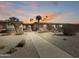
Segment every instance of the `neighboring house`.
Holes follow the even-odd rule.
[[[27,30],[30,25],[29,31],[31,27],[32,32],[33,31],[36,31],[37,29],[37,22],[33,23],[31,23],[27,24],[29,23],[23,24],[24,26],[24,30]],[[44,28],[44,29],[48,27],[55,28],[57,24],[49,23],[39,23],[39,28]]]
[[[58,31],[62,31],[64,25],[68,25],[70,23],[39,23],[39,27],[42,28],[44,28],[47,27],[45,28],[49,27],[52,31],[54,29]],[[37,29],[37,22],[28,24],[27,23],[25,24],[22,25],[24,25],[26,30],[27,30],[28,27],[31,26],[32,31],[36,31]],[[72,24],[73,26],[72,30],[73,29],[75,29],[79,31],[79,24]],[[76,25],[78,26],[75,26]]]

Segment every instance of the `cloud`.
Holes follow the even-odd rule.
[[[33,1],[29,1],[31,2],[28,2],[31,6],[33,9],[37,9],[39,5],[39,4]]]
[[[0,10],[3,9],[8,9],[14,6],[16,5],[14,4],[13,3],[4,1],[5,2],[1,1],[0,2]]]
[[[31,16],[37,17],[35,16],[39,15],[43,17],[43,18],[47,16],[48,16],[48,20],[50,20],[56,16],[57,14],[58,13],[50,12],[32,12],[28,14]]]
[[[54,19],[53,19],[48,22],[53,22],[60,23],[64,22],[62,23],[66,22],[69,22],[70,18],[74,17],[73,16],[73,15],[77,14],[71,11],[65,11],[67,12],[62,12],[57,14]]]
[[[15,13],[5,12],[0,12],[0,20],[5,20],[9,18],[10,17],[15,16]]]
[[[11,2],[4,1],[0,1],[0,19],[4,19],[4,20],[14,14],[12,11],[12,8],[16,5]]]
[[[26,12],[22,9],[16,9],[16,12],[21,13],[23,13]]]
[[[58,13],[50,12],[39,12],[41,13],[36,12],[32,12],[28,14],[29,16],[33,17],[34,21],[33,19],[33,22],[36,22],[36,16],[38,15],[42,16],[42,20],[39,22],[47,22],[53,19],[57,14]],[[24,23],[30,22],[30,21],[29,17],[28,20],[26,20],[27,18],[26,17],[22,19]],[[47,19],[46,17],[47,15]]]
[[[25,15],[25,11],[21,8],[16,9],[15,6],[16,8],[16,4],[12,2],[3,1],[5,2],[0,1],[0,19],[4,19],[4,20],[10,17],[14,16],[18,17],[17,16],[22,14],[22,17],[24,13]],[[20,13],[20,14],[19,15],[19,13]]]
[[[58,6],[59,4],[59,2],[57,1],[52,1],[52,3],[51,1],[52,5]]]
[[[19,18],[21,19],[21,21],[25,24],[31,24],[35,22],[37,21],[35,20],[34,18],[31,22],[30,19],[24,16]]]
[[[75,15],[75,13],[73,12],[67,11],[69,12],[63,12],[58,14],[56,18],[56,19],[61,20],[61,18],[65,17],[69,17],[73,15]]]
[[[26,2],[22,2],[25,4],[29,4],[29,5],[32,10],[36,10],[39,6],[40,4],[35,1],[30,1]]]
[[[5,2],[0,2],[0,9],[3,9],[8,7],[8,4]]]
[[[64,23],[71,24],[79,24],[79,22],[66,22]]]

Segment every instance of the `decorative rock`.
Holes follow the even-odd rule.
[[[21,40],[21,42],[20,42],[15,46],[18,47],[23,47],[25,44],[25,40]]]
[[[6,47],[4,46],[0,46],[0,49],[4,49]]]
[[[67,40],[65,37],[63,40]]]
[[[11,54],[15,52],[16,51],[18,50],[14,48],[12,48],[7,52],[5,53],[7,54]]]

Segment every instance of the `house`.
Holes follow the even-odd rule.
[[[4,33],[2,32],[6,33],[4,32],[11,32],[9,33],[14,32],[15,32],[15,28],[14,25],[8,23],[8,21],[2,20],[0,20],[0,33]],[[23,31],[23,27],[22,22],[18,29],[18,31],[22,31],[21,32]]]
[[[65,28],[62,26],[67,25],[73,25],[73,28],[71,29],[77,29],[75,30],[79,31],[79,24],[75,24],[67,23],[41,23],[40,21],[39,26],[39,28],[47,28],[53,31],[54,30],[59,31],[59,32],[63,30],[61,29]],[[37,29],[38,23],[36,22],[32,23],[27,23],[23,24],[23,26],[24,24],[26,31],[29,26],[30,26],[29,30],[36,31]]]
[[[32,23],[27,23],[23,24],[24,28],[24,30],[29,30],[36,31],[38,27],[38,23],[36,22]],[[39,29],[42,28],[44,29],[50,27],[52,29],[56,28],[57,24],[58,25],[60,24],[50,23],[39,23]]]
[[[0,20],[0,32],[6,32],[7,30],[7,22],[3,20]]]

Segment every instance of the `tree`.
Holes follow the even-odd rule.
[[[42,20],[42,21],[46,21],[48,18],[48,16],[45,16]]]
[[[30,18],[30,22],[34,21],[32,20],[34,19]]]
[[[39,29],[39,25],[40,21],[42,18],[39,14],[37,17],[36,15],[36,19],[38,23],[37,27],[38,25],[38,31]]]
[[[48,18],[48,16],[45,17]]]
[[[14,17],[10,17],[9,19],[9,22],[12,26],[13,24],[16,31],[17,33],[18,31],[19,27],[21,24],[21,23],[18,18]]]

